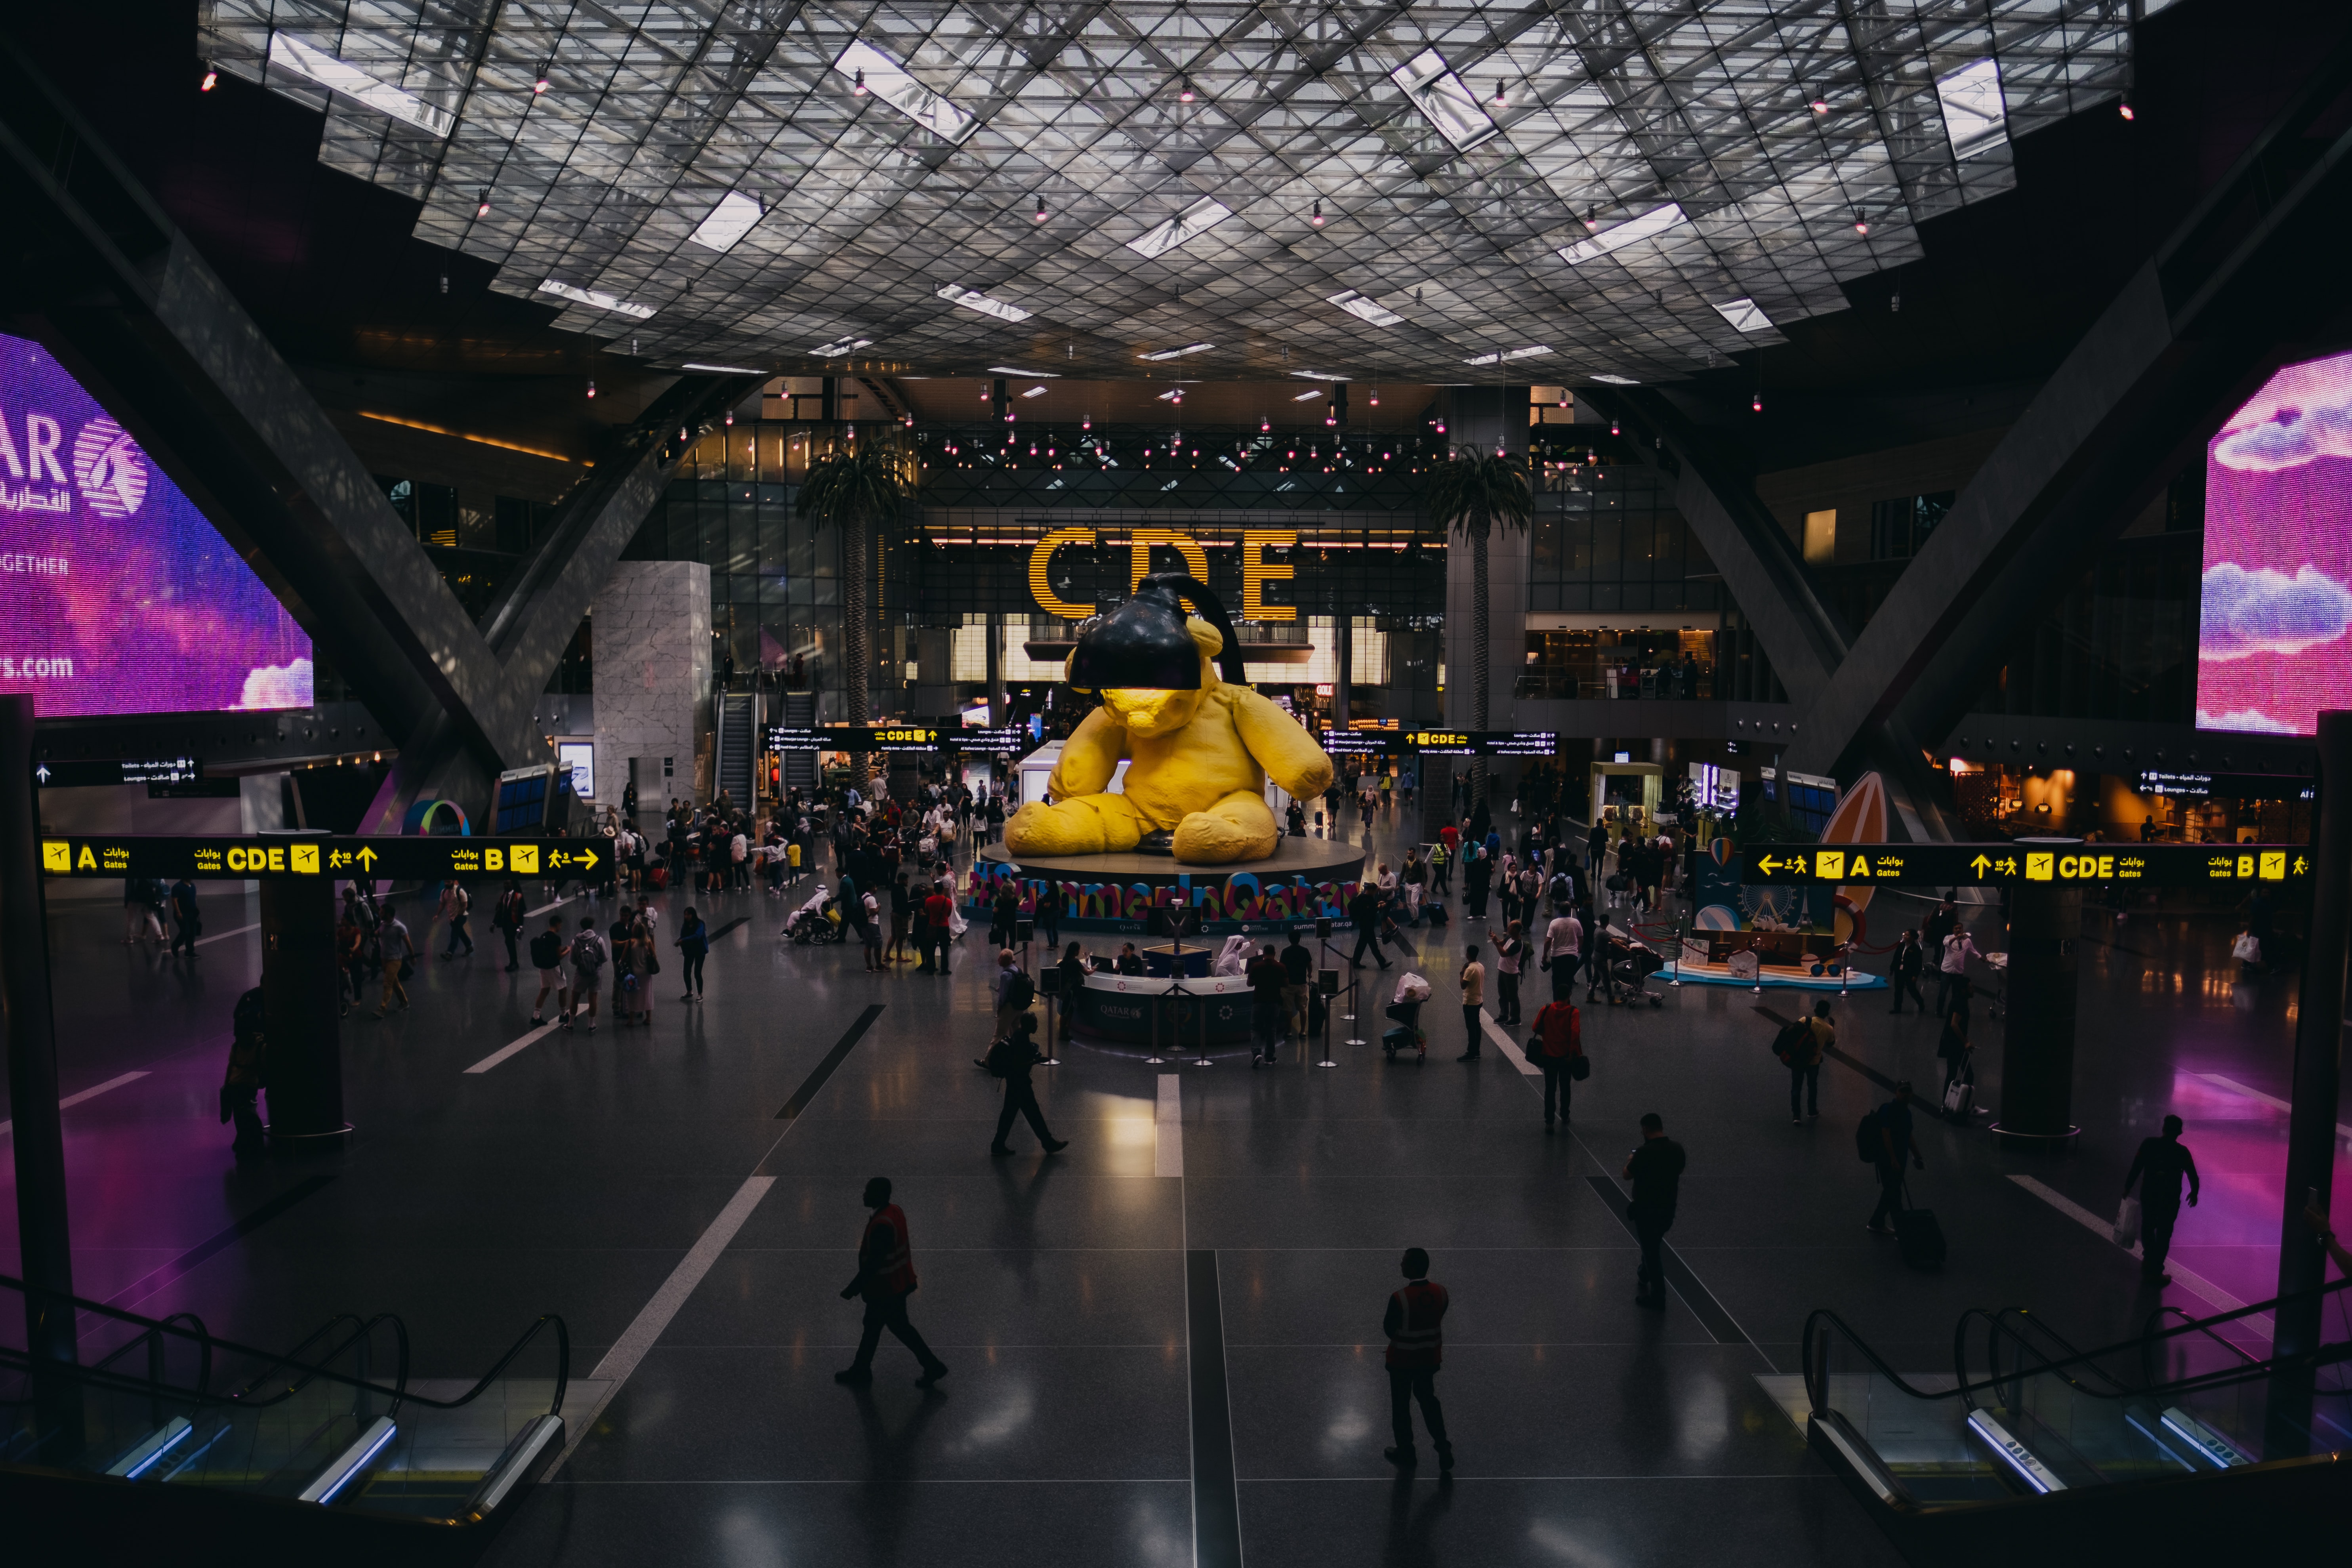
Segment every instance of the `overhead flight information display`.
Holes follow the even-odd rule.
[[[928,753],[952,752],[1014,752],[1029,749],[1034,743],[1025,727],[990,728],[909,725],[884,726],[772,726],[768,731],[768,751],[908,752]]]
[[[1551,757],[1557,753],[1557,732],[1442,730],[1431,728],[1403,728],[1395,730],[1323,730],[1318,737],[1327,754],[1364,756],[1431,755],[1510,757]]]
[[[63,835],[40,839],[44,874],[58,877],[195,879],[284,877],[421,880],[488,875],[602,881],[614,875],[609,840],[601,837],[529,839],[458,837],[286,835],[240,836]]]
[[[38,718],[310,707],[313,700],[312,644],[253,569],[86,390],[37,342],[0,334],[0,692],[31,694]]]
[[[2040,845],[2005,842],[1982,844],[1848,845],[1834,847],[1748,846],[1740,850],[1741,879],[1748,885],[1804,884],[1843,886],[1905,882],[1948,886],[2129,882],[2165,887],[2212,886],[2218,884],[2307,885],[2313,869],[2311,847],[2288,845]]]

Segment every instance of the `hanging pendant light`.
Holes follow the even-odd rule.
[[[853,87],[853,96],[861,97],[866,96],[868,90],[865,82],[863,69],[859,68],[855,72]]]

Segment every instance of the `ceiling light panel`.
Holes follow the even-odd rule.
[[[988,366],[989,374],[1012,377],[1055,379],[1061,378],[1062,373],[1047,372],[1001,365]]]
[[[1752,299],[1742,298],[1716,304],[1714,308],[1735,330],[1744,334],[1774,331],[1774,324]]]
[[[874,340],[861,337],[845,337],[831,343],[826,344],[811,351],[817,357],[823,359],[837,358],[871,345]]]
[[[1024,398],[1032,398],[1045,395],[1048,389],[1041,384],[1025,389],[1020,395]]]
[[[1204,352],[1213,352],[1215,345],[1205,342],[1198,342],[1182,347],[1138,355],[1139,359],[1147,362],[1166,362]]]
[[[669,5],[630,10],[448,0],[205,0],[195,49],[217,68],[320,112],[321,163],[416,203],[415,237],[486,263],[496,292],[546,300],[544,279],[584,279],[651,319],[570,300],[559,327],[628,342],[648,362],[803,365],[849,321],[890,321],[889,358],[910,373],[961,374],[1029,346],[1004,340],[1006,324],[1038,320],[1076,339],[1069,374],[1133,374],[1136,342],[1215,341],[1250,374],[1282,374],[1273,353],[1362,377],[1457,379],[1503,321],[1525,342],[1563,344],[1547,377],[1683,377],[1730,348],[1718,302],[1744,298],[1778,327],[1845,306],[1844,285],[1920,255],[1916,225],[2014,185],[2014,140],[2078,111],[2111,109],[2130,68],[2130,26],[2122,0],[1907,0],[1899,7],[1649,5],[1525,8],[1520,0],[1331,13],[1307,63],[1279,29],[1212,26],[1188,0],[1126,0],[1106,10],[994,9],[926,0],[871,11]],[[1334,298],[1340,277],[1444,279],[1411,305],[1409,286]],[[1027,203],[1042,194],[1058,220],[1040,228]],[[1314,202],[1347,221],[1309,227]],[[926,295],[966,307],[920,311]]]
[[[624,300],[607,291],[581,288],[551,279],[541,281],[538,290],[598,310],[614,313],[637,321],[650,320],[657,313],[654,307]]]
[[[1295,402],[1302,402],[1323,399],[1329,395],[1320,390],[1310,390],[1295,395],[1291,400]]]
[[[1471,365],[1487,365],[1549,355],[1554,352],[1549,346],[1530,345],[1489,353],[1466,359],[1462,363]]]

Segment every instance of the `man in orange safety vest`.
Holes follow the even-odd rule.
[[[857,1386],[873,1381],[871,1364],[883,1331],[887,1328],[916,1355],[923,1369],[917,1386],[929,1388],[950,1369],[932,1352],[907,1316],[907,1298],[917,1287],[907,1220],[899,1207],[891,1202],[892,1184],[886,1176],[871,1178],[864,1192],[864,1203],[873,1213],[860,1239],[858,1273],[840,1293],[843,1300],[862,1296],[866,1304],[861,1340],[852,1366],[835,1373],[835,1382]]]
[[[1407,1248],[1401,1263],[1407,1283],[1390,1296],[1383,1325],[1389,1342],[1385,1359],[1391,1387],[1394,1446],[1384,1450],[1384,1458],[1402,1469],[1418,1464],[1411,1419],[1411,1401],[1417,1399],[1443,1472],[1451,1472],[1455,1459],[1433,1382],[1442,1362],[1442,1321],[1450,1302],[1445,1288],[1428,1279],[1429,1256],[1423,1248]]]

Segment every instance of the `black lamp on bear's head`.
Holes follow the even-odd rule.
[[[1088,622],[1081,631],[1068,666],[1067,681],[1079,689],[1137,689],[1191,690],[1201,688],[1200,647],[1187,631],[1183,600],[1190,600],[1223,641],[1217,659],[1221,679],[1240,686],[1247,683],[1237,637],[1221,602],[1205,585],[1185,574],[1156,574],[1143,578],[1132,598]]]

